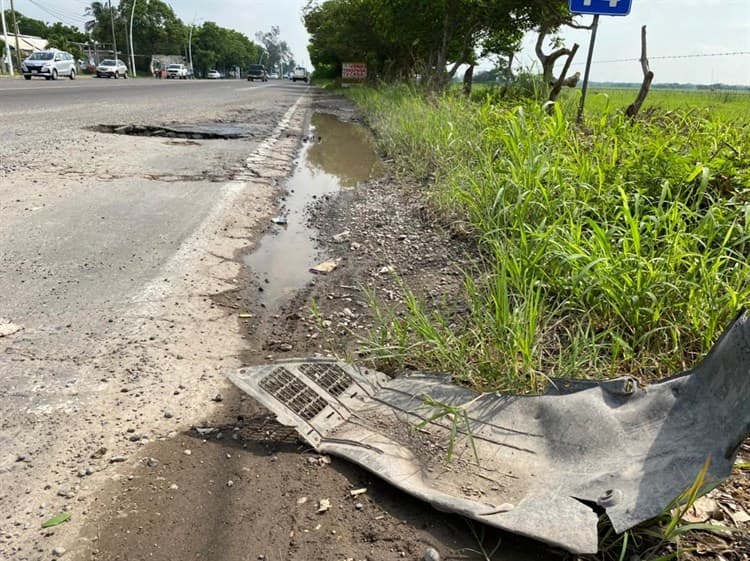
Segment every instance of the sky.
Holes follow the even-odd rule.
[[[591,81],[641,82],[642,76],[640,62],[640,27],[647,25],[649,60],[657,83],[673,82],[718,83],[750,85],[750,0],[633,0],[630,15],[622,17],[601,16],[595,45],[591,75]],[[298,63],[309,65],[306,46],[309,39],[300,16],[305,0],[167,0],[184,23],[210,21],[241,32],[254,40],[256,31],[268,31],[274,25],[279,26],[282,39],[288,43]],[[84,0],[15,0],[16,9],[31,17],[49,22],[60,20],[67,24],[80,25],[85,20],[83,13],[89,3]],[[564,35],[569,44],[578,42],[580,47],[570,72],[579,71],[583,74],[590,36],[588,31],[565,30]],[[518,59],[522,67],[531,67],[536,60],[533,48],[535,37],[526,37],[522,52]],[[605,62],[620,59],[633,59],[626,62]],[[590,16],[583,16],[581,22],[590,22]],[[591,0],[595,3],[607,0]],[[731,55],[725,53],[745,53]]]

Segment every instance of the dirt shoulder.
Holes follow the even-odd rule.
[[[204,414],[186,415],[147,442],[136,442],[125,463],[111,469],[88,503],[80,533],[63,554],[77,560],[191,559],[254,560],[363,560],[422,559],[430,547],[438,551],[443,559],[484,559],[481,548],[488,552],[501,545],[492,559],[555,559],[560,554],[536,544],[474,525],[461,518],[439,512],[380,481],[376,476],[343,461],[319,456],[299,441],[294,431],[278,425],[267,411],[211,372],[209,378],[186,380],[183,384],[163,386],[164,403],[179,399],[186,386],[203,386]],[[338,260],[338,267],[329,275],[315,276],[292,300],[275,309],[262,308],[257,297],[264,280],[252,278],[236,266],[246,249],[237,249],[230,260],[237,274],[234,285],[210,293],[211,308],[221,317],[235,317],[246,342],[240,356],[229,359],[226,366],[257,364],[282,358],[314,356],[357,356],[360,336],[376,325],[368,304],[368,291],[387,301],[398,303],[403,297],[393,272],[415,291],[439,302],[457,292],[461,279],[458,270],[470,248],[432,221],[418,189],[396,188],[397,180],[388,176],[314,203],[308,215],[324,257]],[[360,118],[350,104],[340,98],[318,90],[311,109],[337,115],[340,119],[355,122]],[[50,529],[39,546],[40,559],[51,557],[57,530]],[[261,221],[246,239],[250,246],[264,228]],[[331,508],[319,513],[322,499],[330,500]],[[123,439],[140,434],[124,432]]]
[[[321,560],[342,559],[421,559],[431,547],[445,558],[482,559],[474,550],[493,549],[501,538],[498,533],[470,525],[461,518],[441,513],[378,480],[374,475],[335,458],[320,457],[298,440],[294,432],[277,424],[269,413],[227,383],[206,400],[204,416],[183,417],[178,429],[138,446],[93,497],[79,536],[64,555],[72,559],[276,559]],[[367,185],[312,204],[308,218],[318,229],[318,241],[325,257],[339,259],[339,266],[331,275],[317,276],[289,302],[274,310],[260,307],[257,296],[263,281],[240,273],[236,286],[216,293],[210,300],[217,311],[235,316],[247,342],[240,361],[248,365],[291,356],[346,356],[357,352],[357,335],[372,327],[364,287],[395,301],[401,297],[394,271],[413,285],[443,295],[459,283],[454,264],[464,252],[460,244],[425,220],[424,206],[417,193],[393,189],[392,178],[386,177]],[[505,559],[549,559],[549,551],[510,536],[502,536]],[[334,113],[346,121],[357,118],[350,105],[339,98],[320,93],[315,98],[314,110]],[[55,529],[50,529],[43,543],[55,545]],[[321,499],[330,499],[330,511],[318,512]],[[180,386],[164,388],[165,394],[181,394]],[[215,379],[197,381],[215,389]],[[235,253],[235,262],[240,262],[244,250]]]

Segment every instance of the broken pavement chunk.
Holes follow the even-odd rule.
[[[339,261],[334,259],[323,262],[309,269],[311,273],[318,274],[327,274],[333,271],[338,267]]]
[[[0,318],[0,338],[8,336],[13,334],[21,330],[21,327],[18,325],[2,318]]]
[[[292,426],[318,453],[335,455],[362,466],[401,489],[443,511],[449,511],[577,553],[596,553],[598,546],[596,505],[605,510],[616,532],[622,532],[663,512],[678,495],[691,485],[707,458],[711,458],[707,481],[715,482],[730,475],[738,448],[750,430],[750,318],[744,311],[727,329],[702,362],[693,369],[642,389],[630,378],[600,382],[565,380],[545,395],[531,396],[483,394],[451,384],[451,376],[417,373],[391,379],[382,373],[333,360],[303,359],[241,369],[228,375],[233,382],[276,414],[281,423]],[[460,424],[455,416],[434,414],[436,406],[461,413]],[[447,450],[451,447],[453,460],[448,467]]]

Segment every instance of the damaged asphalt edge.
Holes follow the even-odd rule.
[[[285,113],[266,140],[259,144],[244,161],[245,171],[219,187],[215,202],[197,227],[180,241],[177,250],[131,300],[131,307],[120,319],[132,339],[119,360],[118,370],[129,373],[153,370],[159,374],[140,377],[136,391],[123,395],[150,394],[151,398],[138,406],[138,419],[129,425],[138,432],[145,421],[156,439],[166,437],[175,430],[175,419],[182,426],[190,426],[195,416],[206,414],[206,404],[216,392],[216,385],[226,383],[219,373],[237,362],[245,344],[234,317],[213,306],[207,295],[219,293],[230,287],[237,288],[243,266],[234,256],[238,251],[245,250],[253,235],[275,211],[276,175],[280,178],[291,171],[299,146],[299,134],[290,134],[292,130],[302,130],[306,116],[306,100],[301,96]],[[116,463],[108,462],[88,476],[86,490],[79,495],[73,518],[57,531],[61,542],[76,549],[92,543],[92,520],[80,513],[94,503],[98,493],[108,485],[109,481],[131,469],[133,462],[138,460],[137,444],[122,440],[119,431],[113,428],[99,435],[97,445],[109,456],[123,459]],[[104,391],[86,414],[88,418],[106,415],[121,408],[119,387]],[[261,167],[265,156],[270,153],[287,155],[288,165],[275,167],[262,176],[249,170],[254,166]],[[176,386],[188,380],[195,386],[193,392],[183,392],[178,403],[163,387]],[[75,474],[71,474],[70,488],[79,486]],[[50,455],[49,463],[54,466],[60,459]],[[66,430],[74,432],[74,417]],[[164,320],[173,329],[163,330]],[[34,533],[37,528],[30,526],[27,530]]]
[[[166,293],[174,291],[174,287],[164,281],[164,277],[179,278],[193,269],[189,263],[199,252],[203,256],[207,249],[214,244],[223,227],[227,213],[247,191],[251,185],[256,184],[271,186],[273,182],[267,179],[265,180],[252,170],[263,161],[269,154],[278,152],[274,148],[282,134],[286,131],[303,102],[304,98],[300,97],[287,111],[269,137],[261,143],[246,160],[247,173],[238,175],[232,180],[222,186],[217,202],[198,228],[189,236],[162,269],[157,280],[149,284],[134,301],[145,303],[159,301]],[[237,271],[242,267],[238,263]]]

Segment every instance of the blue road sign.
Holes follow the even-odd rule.
[[[569,0],[569,8],[572,13],[585,14],[601,15],[620,16],[624,16],[629,14],[631,8],[632,0]]]

